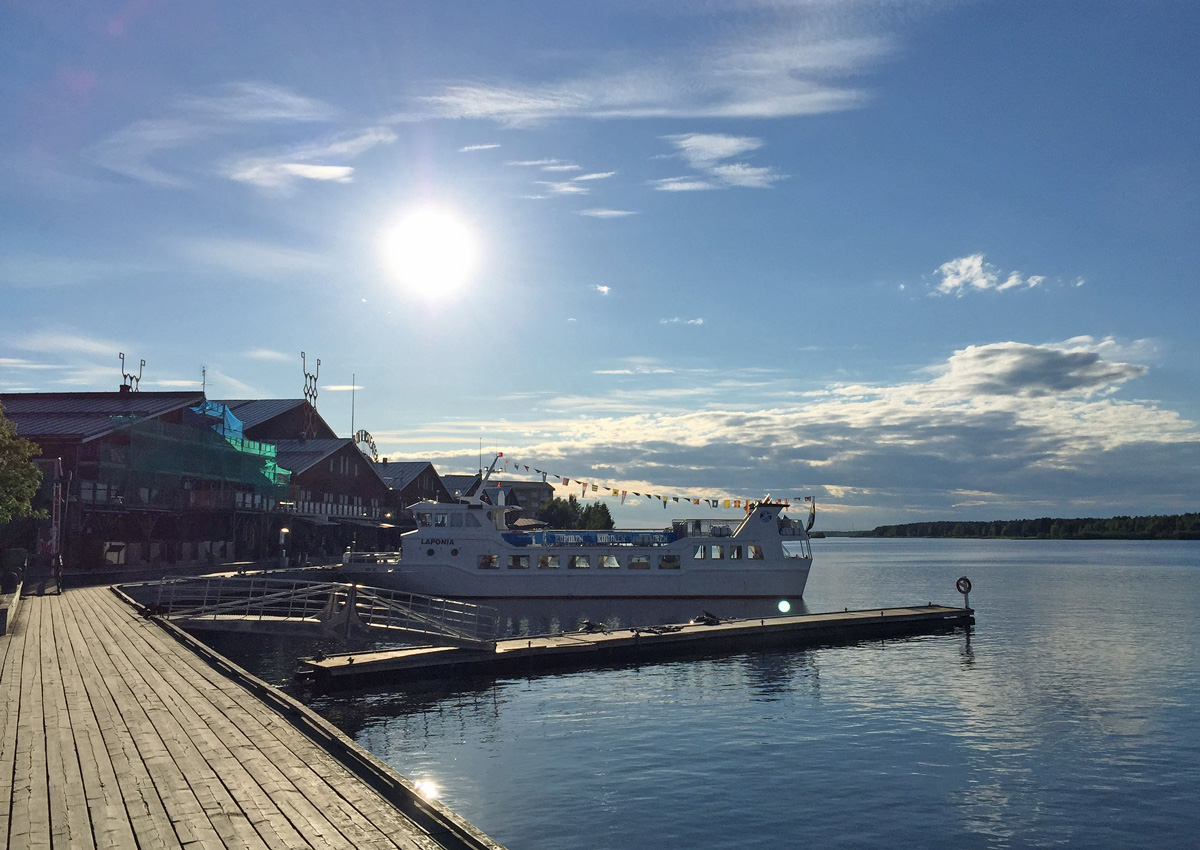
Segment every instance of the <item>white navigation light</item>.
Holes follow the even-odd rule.
[[[787,600],[781,600],[778,604],[778,609],[781,613],[785,614],[789,613],[791,609],[791,603]]]

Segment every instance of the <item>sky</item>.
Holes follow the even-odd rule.
[[[1111,516],[1198,511],[1200,468],[1200,238],[1200,6],[1192,2],[988,2],[984,0],[753,0],[568,2],[209,2],[4,0],[0,19],[0,392],[116,390],[128,371],[142,392],[202,389],[213,399],[302,398],[306,371],[316,375],[318,411],[340,435],[366,429],[384,457],[433,461],[441,473],[472,472],[495,453],[550,475],[564,496],[595,482],[621,525],[660,524],[665,516],[737,514],[721,505],[677,510],[676,499],[816,498],[821,529],[846,530],[917,520]]]

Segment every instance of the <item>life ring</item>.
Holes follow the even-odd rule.
[[[957,591],[963,594],[968,594],[972,588],[972,584],[969,578],[965,576],[958,578],[956,585]]]

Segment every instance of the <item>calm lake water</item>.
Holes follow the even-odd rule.
[[[870,540],[830,538],[813,542],[815,561],[803,607],[811,612],[923,603],[962,604],[953,584],[960,574],[971,577],[978,626],[966,633],[795,651],[776,651],[521,679],[493,679],[319,697],[311,705],[408,778],[436,782],[444,802],[509,848],[808,847],[1105,848],[1200,846],[1200,543]]]

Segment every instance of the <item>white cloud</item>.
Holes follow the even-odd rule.
[[[590,190],[584,186],[579,185],[573,182],[560,182],[538,181],[538,185],[545,186],[548,191],[554,194],[575,194],[577,195],[590,194]]]
[[[675,317],[671,318],[665,318],[660,320],[660,324],[679,324],[696,325],[694,326],[702,325],[704,322],[703,318],[684,319],[679,317]]]
[[[607,172],[599,172],[580,175],[573,178],[574,181],[585,181],[606,179],[615,175],[616,171],[609,171]]]
[[[499,144],[478,144],[474,145],[469,145],[458,149],[458,153],[466,153],[496,149],[502,146]]]
[[[659,191],[671,191],[675,192],[712,190],[718,188],[715,184],[699,179],[687,177],[674,177],[651,181],[654,188]]]
[[[562,163],[558,164],[549,164],[542,167],[542,171],[553,172],[560,172],[577,171],[582,170],[582,166],[575,164]]]
[[[604,285],[593,285],[593,289],[602,295],[606,295],[610,294],[611,287]]]
[[[579,215],[600,218],[618,218],[636,215],[636,211],[598,208],[594,209],[579,210]]]
[[[759,149],[763,143],[759,138],[732,136],[724,134],[712,134],[692,133],[663,137],[680,151],[680,155],[694,168],[707,169],[722,160],[737,156]]]
[[[779,174],[769,167],[753,167],[742,163],[717,165],[710,168],[710,173],[728,185],[747,188],[769,188],[776,182],[786,179],[785,175]]]
[[[344,164],[377,146],[394,143],[397,138],[395,132],[387,128],[372,127],[357,132],[339,135],[323,140],[293,146],[274,152],[245,155],[228,160],[222,167],[221,172],[230,179],[270,190],[288,190],[300,179],[324,181],[349,182],[353,173],[353,168]],[[328,160],[343,160],[338,164],[330,164]]]
[[[936,270],[942,279],[936,285],[935,294],[952,294],[960,297],[968,292],[992,290],[1000,292],[1016,289],[1031,289],[1042,285],[1049,280],[1045,275],[1025,275],[1018,271],[1002,272],[992,264],[985,261],[983,253],[977,253],[945,262]],[[1075,285],[1082,285],[1082,279],[1078,279]]]
[[[292,356],[276,350],[259,348],[250,350],[245,353],[246,357],[257,360],[280,362],[284,362],[292,360]]]
[[[182,177],[150,163],[149,159],[157,154],[189,144],[210,135],[214,131],[190,121],[177,119],[140,120],[115,132],[89,149],[88,154],[95,163],[111,171],[148,184],[165,188],[178,188],[188,185],[188,181]]]

